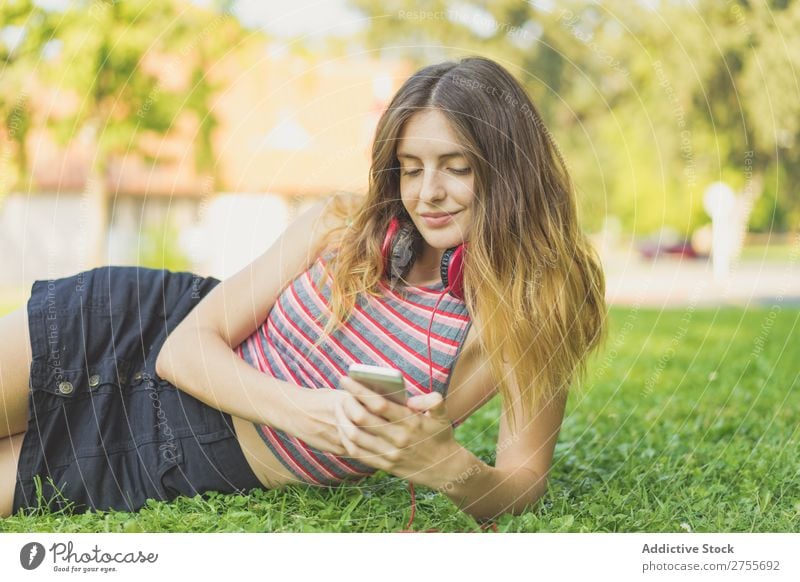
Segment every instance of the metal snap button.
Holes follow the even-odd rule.
[[[141,380],[143,376],[143,373],[140,371],[138,371],[134,374],[133,379],[133,380],[137,382]]]
[[[58,387],[59,391],[63,394],[71,394],[74,390],[73,384],[67,381],[65,381],[60,383]]]
[[[93,374],[95,375],[90,376],[89,381],[89,383],[88,381],[90,387],[95,387],[99,385],[100,381],[100,376],[97,374]]]

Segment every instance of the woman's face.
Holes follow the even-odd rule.
[[[402,203],[419,231],[429,246],[440,251],[456,246],[465,241],[472,218],[471,208],[474,197],[474,170],[470,166],[446,118],[440,111],[433,109],[417,112],[408,119],[401,132],[396,155],[400,164],[400,187]],[[445,214],[453,215],[439,220],[425,219],[425,214]]]

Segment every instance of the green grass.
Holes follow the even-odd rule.
[[[769,245],[747,245],[742,248],[740,258],[741,260],[765,262],[787,262],[793,259],[796,260],[796,252],[790,244],[773,243]]]
[[[611,312],[611,332],[606,348],[592,362],[585,392],[571,397],[554,460],[549,491],[538,507],[520,516],[506,515],[496,521],[500,532],[787,532],[800,530],[800,480],[798,414],[800,343],[797,339],[800,311],[733,308],[663,311],[614,308]],[[398,531],[406,526],[410,513],[408,484],[381,472],[361,482],[323,490],[296,485],[275,491],[255,491],[247,497],[210,494],[163,503],[152,502],[137,514],[103,512],[72,516],[13,517],[0,522],[0,531],[85,532],[168,531],[193,532],[229,531],[372,532]],[[415,530],[472,531],[479,527],[443,495],[418,486]],[[487,462],[493,462],[499,400],[493,400],[455,431],[459,441]]]

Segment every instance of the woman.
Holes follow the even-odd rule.
[[[3,515],[44,502],[51,508],[138,510],[148,498],[167,499],[209,491],[240,492],[301,482],[320,486],[363,477],[379,469],[441,491],[477,520],[527,509],[543,495],[570,385],[585,372],[586,358],[605,336],[604,278],[598,258],[579,228],[574,193],[562,158],[523,87],[503,68],[489,59],[473,57],[424,67],[404,83],[380,119],[374,142],[367,196],[340,194],[305,211],[269,250],[224,282],[187,273],[131,267],[104,267],[53,281],[35,281],[27,306],[0,321],[0,367],[5,415],[0,502]],[[502,402],[495,466],[484,463],[454,440],[453,429],[498,392]],[[390,401],[346,377],[348,365],[356,362],[397,368],[403,373],[409,397],[407,407]]]

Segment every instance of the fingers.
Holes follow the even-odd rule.
[[[376,415],[371,412],[356,398],[349,398],[344,401],[342,405],[349,420],[363,429],[380,431],[382,429],[391,426],[388,420],[382,417]]]
[[[360,402],[373,414],[384,418],[390,421],[399,421],[415,413],[407,407],[396,403],[375,392],[362,384],[354,380],[347,376],[340,377],[340,386],[357,397]]]
[[[343,404],[344,411],[349,420],[356,426],[370,434],[388,441],[397,448],[403,448],[409,445],[409,439],[407,435],[407,429],[384,418],[373,414],[365,407],[361,403],[358,399],[354,398],[345,401]]]
[[[443,405],[444,400],[440,392],[431,392],[430,393],[413,396],[408,399],[407,406],[413,410],[423,412],[434,409],[441,404]]]
[[[342,443],[350,456],[358,459],[372,466],[377,467],[380,460],[380,456],[393,448],[382,439],[371,434],[363,430],[352,422],[345,413],[343,408],[337,407],[335,413],[337,421],[337,425]]]

